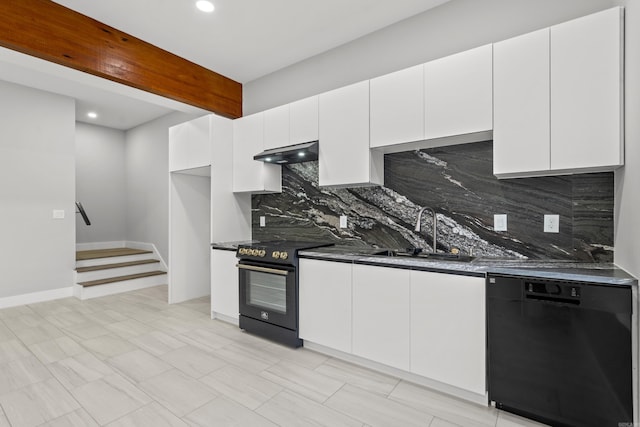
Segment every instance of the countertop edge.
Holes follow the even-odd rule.
[[[492,265],[484,261],[482,265],[461,262],[414,259],[389,258],[356,253],[357,249],[352,253],[324,253],[320,250],[310,250],[302,251],[298,254],[300,259],[310,259],[323,261],[347,263],[431,272],[464,276],[483,277],[490,273],[511,275],[544,279],[586,282],[614,286],[633,286],[639,284],[635,278],[622,269],[614,266],[599,268],[564,268],[562,263],[555,265],[550,261],[548,267],[540,267],[512,266],[501,264],[499,259]]]

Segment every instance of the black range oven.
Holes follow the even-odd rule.
[[[302,250],[331,245],[330,243],[294,242],[280,241],[276,242],[264,242],[239,245],[236,255],[239,260],[237,266],[239,270],[239,327],[244,330],[292,347],[301,347],[302,341],[298,336],[298,251]]]

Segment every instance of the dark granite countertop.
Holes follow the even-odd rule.
[[[299,258],[305,258],[397,268],[481,277],[489,273],[494,273],[562,280],[582,281],[617,286],[629,286],[637,284],[637,280],[623,270],[611,263],[596,263],[576,262],[560,260],[530,260],[495,258],[477,258],[469,262],[446,260],[429,259],[418,257],[395,257],[380,255],[373,255],[385,249],[336,246],[300,251]]]
[[[260,242],[256,240],[246,240],[242,241],[236,241],[220,242],[216,242],[210,244],[212,249],[220,250],[237,251],[238,245],[243,244],[254,244]]]

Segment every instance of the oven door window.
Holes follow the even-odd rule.
[[[284,327],[293,330],[297,329],[297,296],[296,273],[295,268],[288,266],[282,266],[263,263],[250,263],[240,262],[238,265],[239,269],[240,297],[239,304],[240,314],[261,321]]]
[[[287,314],[287,276],[277,275],[267,273],[251,271],[247,271],[247,304],[255,307],[267,309],[272,312],[283,314]]]

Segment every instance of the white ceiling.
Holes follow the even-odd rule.
[[[53,0],[63,5],[239,82],[245,83],[338,46],[444,3],[449,0],[398,0],[385,2],[376,0],[213,0],[216,10],[211,14],[206,14],[195,9],[195,0],[120,0],[98,1],[74,0]],[[77,101],[77,120],[125,130],[175,110],[200,114],[204,111],[111,82],[4,49],[0,49],[0,79],[30,86],[74,97]],[[98,111],[99,117],[94,121],[85,117],[89,109]]]

